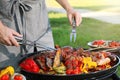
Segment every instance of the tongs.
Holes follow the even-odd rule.
[[[14,36],[17,41],[18,41],[20,45],[28,45],[33,47],[42,48],[46,50],[57,50],[54,48],[48,47],[41,43],[34,42],[29,40],[24,40],[23,37]]]
[[[76,26],[75,17],[72,21],[72,30],[70,34],[70,42],[75,42],[76,40]]]

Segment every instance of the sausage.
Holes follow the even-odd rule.
[[[108,58],[104,58],[97,61],[97,64],[100,65],[104,65],[111,62],[110,58],[106,57]]]

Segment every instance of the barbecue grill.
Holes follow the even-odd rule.
[[[110,80],[112,79],[113,80],[120,80],[120,77],[116,74],[118,70],[118,65],[119,67],[120,60],[118,56],[116,56],[117,58],[117,60],[114,66],[112,66],[112,68],[104,70],[103,70],[96,72],[91,72],[86,74],[72,75],[56,75],[42,74],[35,73],[29,72],[25,70],[21,69],[21,73],[26,76],[27,80],[104,80],[108,79],[109,80],[108,78],[110,78]],[[39,51],[34,51],[34,53],[27,54],[27,55],[23,57],[23,58],[20,62],[24,60],[28,57],[33,56],[37,54],[40,54],[41,52],[42,51],[37,52]],[[43,50],[42,52],[44,52]]]

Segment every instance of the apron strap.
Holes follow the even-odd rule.
[[[26,40],[26,15],[25,17],[27,11],[28,12],[29,11],[33,8],[31,6],[27,4],[22,0],[11,0],[10,3],[9,9],[10,7],[9,11],[10,9],[9,14],[14,17],[15,16],[16,17],[16,21],[18,25],[18,28],[21,34],[22,32],[23,36],[23,39]],[[26,46],[22,45],[21,49],[22,47],[26,53],[27,51]]]

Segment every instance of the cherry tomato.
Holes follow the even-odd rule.
[[[72,69],[68,69],[67,71],[66,69],[66,74],[72,74],[73,70]]]
[[[93,45],[98,45],[99,46],[104,44],[106,42],[103,40],[97,40],[93,42]]]
[[[81,71],[79,67],[76,67],[72,72],[72,74],[79,74]]]
[[[23,80],[23,77],[20,75],[15,75],[14,78],[14,80]]]
[[[10,78],[9,74],[4,74],[0,79],[1,80],[10,80]]]

